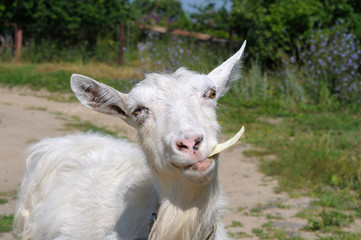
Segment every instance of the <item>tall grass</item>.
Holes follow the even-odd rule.
[[[200,72],[207,73],[217,65],[221,63],[223,59],[227,58],[228,54],[226,45],[215,44],[210,42],[200,42],[193,39],[168,35],[162,35],[158,33],[148,32],[143,42],[137,45],[138,58],[141,62],[141,68],[143,72],[152,72],[156,71],[167,72],[172,72],[182,66],[184,66],[192,70]]]
[[[266,73],[268,72],[262,70],[261,65],[258,61],[252,61],[250,67],[250,69],[245,73],[243,77],[234,83],[231,90],[231,94],[243,100],[250,101],[260,101],[279,100],[291,105],[307,101],[307,96],[305,92],[304,87],[299,80],[296,74],[289,69],[285,70],[283,75],[272,76]]]

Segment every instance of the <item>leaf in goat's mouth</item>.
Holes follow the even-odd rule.
[[[216,145],[213,150],[208,157],[211,157],[225,150],[236,143],[240,138],[243,135],[244,131],[244,126],[242,126],[242,127],[237,134],[227,141],[223,143],[219,144]]]

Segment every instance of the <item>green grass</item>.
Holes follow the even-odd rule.
[[[333,186],[342,188],[361,189],[360,183],[361,161],[361,151],[359,147],[361,143],[361,113],[348,113],[344,111],[330,112],[294,112],[285,110],[269,104],[248,107],[241,104],[230,103],[233,98],[229,97],[222,101],[222,105],[231,105],[227,108],[223,108],[220,120],[225,123],[226,132],[234,132],[242,125],[246,125],[245,141],[264,149],[264,151],[258,151],[246,152],[249,156],[270,154],[278,156],[269,160],[263,160],[261,167],[266,174],[273,176],[279,176],[282,190],[292,191],[292,189],[309,189],[318,190],[324,186]],[[258,120],[262,116],[282,118],[282,123],[273,124]],[[268,107],[273,108],[275,111],[263,110]]]
[[[359,233],[353,233],[343,232],[339,232],[337,235],[324,237],[320,237],[318,240],[357,240],[361,239],[361,234]]]
[[[252,229],[252,232],[260,239],[270,239],[287,240],[285,239],[292,240],[304,240],[304,238],[298,237],[297,236],[291,237],[287,236],[287,234],[284,230],[280,229],[274,227],[272,221],[268,221],[268,222],[262,225],[262,228],[258,228]]]
[[[228,227],[243,227],[243,224],[241,222],[237,221],[232,221],[232,224]]]
[[[319,193],[319,199],[310,203],[314,206],[320,206],[326,208],[333,208],[341,210],[358,210],[358,206],[356,205],[354,200],[355,194],[351,192],[346,189],[343,190],[335,191],[328,190],[324,191],[323,191]]]
[[[308,225],[303,229],[310,231],[336,232],[342,230],[342,226],[343,227],[350,225],[354,220],[353,221],[353,216],[345,214],[341,212],[332,210],[330,211],[323,210],[318,214],[317,218],[308,218]]]
[[[0,204],[6,204],[8,201],[8,199],[0,198]]]
[[[13,215],[10,215],[6,216],[0,216],[0,232],[8,232],[12,231],[13,220],[14,216]]]
[[[36,65],[32,64],[24,65],[12,65],[0,64],[0,83],[1,83],[7,86],[26,86],[34,90],[38,90],[44,88],[51,92],[59,92],[66,93],[70,92],[70,88],[69,81],[71,74],[67,72],[62,71],[50,72],[40,72],[36,70]]]
[[[264,207],[260,206],[252,208],[251,207],[250,212],[251,216],[257,216],[261,215],[261,214],[264,209]]]
[[[266,217],[267,219],[272,220],[283,220],[284,218],[282,216],[278,215],[267,214]]]
[[[245,125],[245,135],[242,141],[253,144],[258,150],[249,150],[244,153],[246,157],[257,157],[261,160],[260,169],[266,174],[277,178],[279,185],[276,190],[288,192],[291,196],[308,195],[319,199],[311,203],[316,209],[299,216],[309,220],[308,230],[332,233],[332,239],[344,239],[341,237],[347,235],[347,239],[360,239],[356,235],[344,233],[342,228],[352,223],[353,219],[361,217],[361,149],[361,111],[355,111],[353,107],[335,108],[305,103],[295,104],[277,99],[269,100],[250,100],[239,98],[231,93],[225,96],[220,102],[219,118],[223,125],[224,131],[230,134],[236,132],[240,126]],[[254,233],[260,238],[266,238],[272,235],[266,228],[254,229]],[[271,154],[273,158],[266,158]]]

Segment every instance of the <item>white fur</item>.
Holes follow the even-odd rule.
[[[123,140],[91,133],[43,140],[30,148],[27,160],[27,171],[20,188],[15,219],[15,229],[25,239],[85,239],[89,240],[144,239],[160,240],[165,239],[204,239],[215,229],[214,239],[228,239],[220,218],[220,212],[223,204],[217,174],[218,160],[206,158],[217,143],[217,135],[219,128],[216,118],[216,100],[225,93],[230,83],[236,79],[244,45],[240,51],[208,75],[197,74],[182,68],[171,74],[150,74],[127,94],[121,93],[110,87],[84,76],[73,75],[71,81],[72,89],[80,101],[90,108],[99,112],[119,117],[138,130],[140,146]],[[176,143],[180,141],[189,141],[189,139],[201,139],[196,148],[181,148]],[[206,170],[189,170],[188,165],[209,161]],[[153,212],[157,212],[158,217],[149,233],[148,225]],[[210,97],[210,88],[217,91],[217,97]]]

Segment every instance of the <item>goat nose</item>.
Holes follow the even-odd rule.
[[[187,151],[191,151],[193,152],[198,151],[201,144],[203,140],[203,136],[199,135],[191,137],[186,137],[177,141],[176,141],[175,145],[177,150],[187,152]]]

